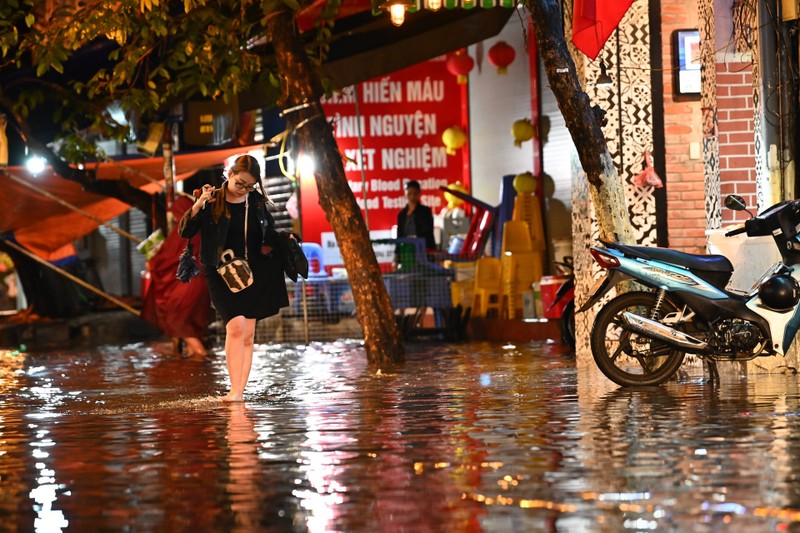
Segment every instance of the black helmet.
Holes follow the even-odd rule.
[[[795,306],[800,299],[800,285],[794,278],[787,274],[776,274],[764,282],[759,288],[759,296],[763,304],[772,309],[780,311],[784,311],[790,309]]]

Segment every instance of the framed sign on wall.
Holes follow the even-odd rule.
[[[674,81],[674,91],[676,95],[699,98],[701,91],[700,35],[698,29],[682,29],[673,31],[673,59]]]

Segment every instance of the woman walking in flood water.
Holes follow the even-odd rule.
[[[179,225],[179,234],[188,240],[199,232],[201,236],[200,257],[213,305],[222,318],[226,329],[225,352],[231,390],[220,399],[229,402],[242,401],[252,363],[255,329],[258,320],[277,314],[282,307],[289,306],[279,243],[281,238],[294,238],[279,234],[275,229],[274,219],[266,207],[271,203],[261,183],[262,177],[259,162],[249,154],[237,158],[226,173],[226,179],[220,189],[215,189],[210,185],[204,185],[196,202],[183,216]],[[218,270],[224,254],[228,250],[248,264],[252,273],[252,283],[244,288],[234,287],[233,291]]]

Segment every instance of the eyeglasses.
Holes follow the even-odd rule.
[[[234,185],[238,188],[243,189],[247,191],[252,191],[256,189],[257,185],[256,183],[250,184],[241,181],[237,178],[236,178],[232,181],[234,181]]]

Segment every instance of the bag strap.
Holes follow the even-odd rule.
[[[244,233],[244,256],[247,261],[248,258],[248,245],[247,234],[249,214],[248,212],[249,208],[249,193],[247,193],[245,201],[245,210]]]

